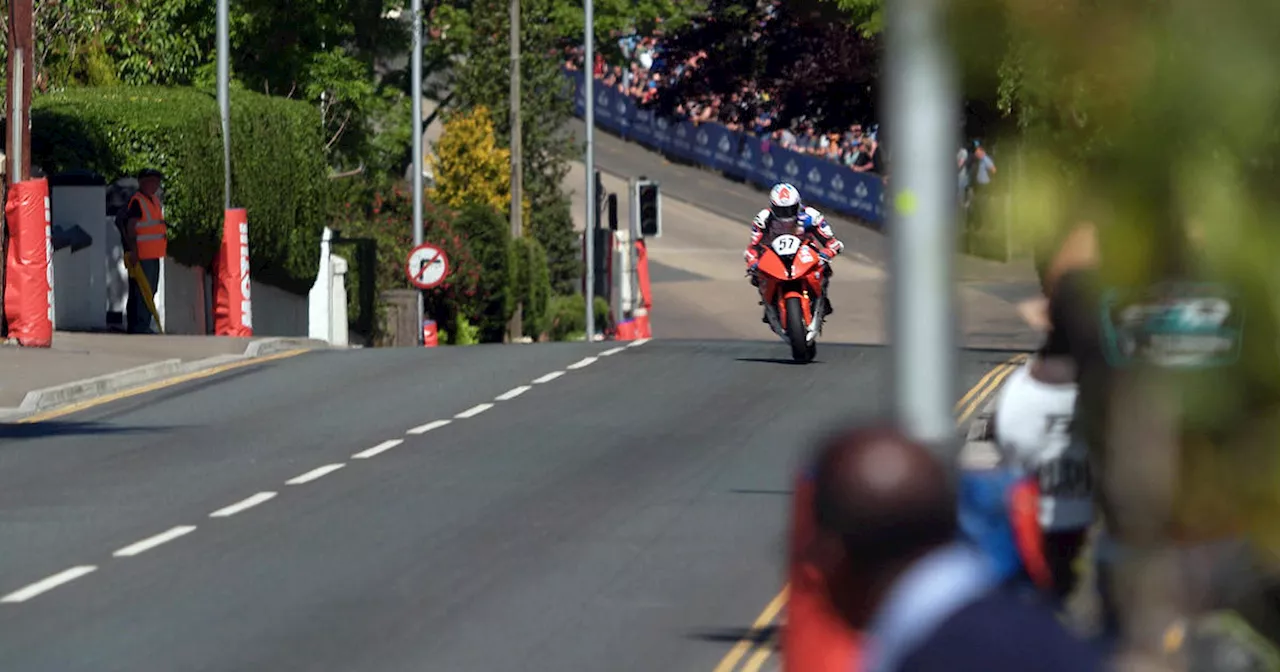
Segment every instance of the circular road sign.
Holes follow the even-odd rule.
[[[410,283],[420,289],[431,289],[442,283],[448,274],[449,268],[447,256],[442,249],[429,243],[425,243],[411,250],[406,265],[406,273]]]

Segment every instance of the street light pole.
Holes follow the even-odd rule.
[[[217,53],[216,57],[217,79],[217,96],[220,112],[224,160],[224,209],[229,210],[232,206],[232,179],[229,94],[229,0],[218,0],[216,12]]]
[[[586,206],[585,255],[586,259],[584,292],[586,305],[585,309],[586,341],[593,342],[595,333],[594,314],[594,240],[596,225],[597,207],[595,189],[594,146],[594,11],[593,0],[585,0],[584,68],[583,66],[585,103],[584,115],[586,140],[585,158],[586,188]]]
[[[424,189],[423,180],[422,77],[422,0],[412,0],[411,6],[412,20],[411,95],[411,115],[413,155],[411,185],[412,183],[412,223],[414,247],[423,244],[423,207]],[[416,320],[417,339],[421,345],[424,311],[424,297],[422,291],[417,291]]]
[[[9,156],[8,178],[10,184],[27,180],[30,176],[30,103],[32,94],[34,37],[33,0],[10,0],[9,7],[8,71],[9,137],[7,148]]]
[[[914,438],[935,447],[940,458],[953,466],[957,454],[952,407],[955,392],[957,362],[953,284],[955,201],[954,151],[958,144],[955,125],[958,108],[953,72],[941,26],[940,0],[897,0],[888,4],[886,81],[890,141],[895,160],[892,184],[890,230],[892,254],[891,336],[896,415],[904,430]]]
[[[30,179],[30,103],[33,87],[33,65],[34,37],[33,0],[10,0],[8,18],[7,100],[9,104],[8,117],[9,137],[7,141],[7,183],[12,184]],[[4,307],[5,259],[7,254],[8,230],[4,218],[0,215],[0,336],[7,336],[7,323],[4,317]]]
[[[510,119],[511,195],[510,218],[511,237],[518,240],[522,235],[522,147],[520,41],[520,0],[510,0]],[[522,321],[522,305],[520,297],[516,297],[515,308],[508,326],[508,341],[515,342],[523,336]]]

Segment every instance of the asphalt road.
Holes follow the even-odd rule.
[[[792,470],[814,436],[841,421],[882,411],[887,351],[873,347],[820,345],[818,362],[802,368],[772,359],[788,356],[782,343],[653,341],[622,350],[609,343],[317,352],[188,383],[34,425],[0,425],[0,616],[0,669],[11,671],[364,670],[711,670],[781,585],[787,497]],[[966,387],[1007,356],[997,352],[967,352],[962,373]],[[453,422],[414,435],[406,431],[445,418]],[[378,446],[388,449],[360,460],[352,455]],[[224,517],[209,514],[241,502]]]

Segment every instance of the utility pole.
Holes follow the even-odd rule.
[[[958,101],[952,67],[942,29],[941,0],[896,0],[888,5],[886,68],[888,131],[897,164],[894,172],[890,231],[892,258],[890,315],[895,413],[906,433],[934,448],[947,466],[954,466],[959,447],[955,435],[952,405],[956,391],[957,363],[953,271],[955,244],[955,148],[959,144],[955,124]]]
[[[510,219],[511,237],[518,240],[522,235],[522,150],[520,40],[520,0],[510,0],[510,122],[511,196]],[[508,325],[508,342],[516,342],[523,336],[522,321],[522,303],[517,296],[514,313]]]
[[[412,24],[411,91],[411,118],[413,157],[411,182],[412,186],[412,219],[413,239],[415,248],[423,243],[423,205],[424,191],[423,178],[422,77],[422,36],[423,32],[422,17],[422,0],[411,0]],[[424,312],[424,297],[422,291],[417,291],[417,298],[415,330],[419,344],[421,346]]]
[[[229,210],[232,206],[232,184],[229,89],[229,0],[218,0],[217,5],[216,31],[217,49],[216,59],[217,77],[217,97],[220,110],[224,160],[224,209]]]
[[[585,312],[586,338],[587,342],[593,342],[595,333],[594,316],[594,243],[597,211],[595,188],[594,145],[594,13],[593,0],[585,0],[584,68],[585,105],[584,114],[586,140],[585,159],[586,191],[585,270]]]
[[[7,92],[7,123],[9,131],[7,142],[7,183],[11,184],[30,179],[30,102],[33,91],[33,57],[34,43],[33,0],[9,0],[8,27]],[[0,214],[0,336],[7,336],[7,322],[4,318],[4,293],[8,237],[7,223]]]
[[[33,24],[33,0],[9,0],[8,62],[7,66],[8,118],[9,137],[7,141],[8,157],[8,180],[10,184],[27,180],[30,176],[30,103],[33,90],[33,53],[34,47]]]

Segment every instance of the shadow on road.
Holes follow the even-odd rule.
[[[27,424],[0,423],[0,440],[9,439],[26,439],[63,436],[152,433],[171,430],[171,427],[131,427],[98,422],[76,422],[45,421]]]
[[[690,638],[703,641],[721,643],[735,643],[745,640],[757,645],[765,643],[775,639],[780,634],[778,625],[769,625],[759,629],[745,628],[728,628],[704,631],[691,634]]]
[[[743,357],[735,359],[737,361],[744,362],[765,363],[791,365],[803,365],[790,358],[764,358]],[[814,359],[808,364],[820,364],[822,360]]]

